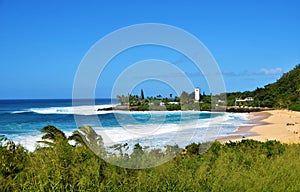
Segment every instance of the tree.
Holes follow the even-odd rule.
[[[177,144],[173,145],[168,145],[164,146],[166,150],[166,154],[171,156],[175,156],[179,154],[182,150]]]
[[[144,153],[143,148],[139,143],[138,143],[134,145],[133,154],[132,152],[131,157],[139,157]]]
[[[195,98],[195,92],[193,92],[189,94],[188,97],[188,102],[191,103],[189,102],[194,102]]]
[[[19,174],[22,170],[23,171],[27,164],[29,159],[29,156],[28,151],[25,150],[24,147],[19,144],[16,144],[12,141],[10,141],[5,138],[0,138],[0,183],[1,182],[0,191],[6,191],[6,190],[11,191],[15,191],[13,190],[9,190],[9,188],[4,188],[5,190],[3,190],[3,180],[1,181],[1,179],[4,179],[9,182],[13,181],[17,178],[15,176]]]
[[[69,138],[69,140],[73,140],[76,141],[77,144],[83,145],[87,147],[92,150],[95,154],[99,156],[100,155],[102,156],[106,154],[102,137],[96,133],[94,129],[93,129],[89,126],[83,126],[85,127],[80,127],[78,128],[79,130],[74,131],[72,135]]]
[[[190,95],[186,92],[184,90],[181,94],[180,98],[181,104],[188,104],[189,96]]]
[[[144,100],[144,93],[142,88],[141,91],[141,99]]]
[[[289,106],[300,102],[300,88],[299,84],[300,80],[300,68],[298,64],[294,69],[288,72],[283,74],[282,77],[275,82],[271,84],[266,85],[262,88],[258,88],[253,91],[246,91],[242,93],[240,92],[233,93],[227,94],[227,105],[233,105],[236,98],[240,98],[253,97],[261,102],[261,107],[275,107],[284,108]]]
[[[119,151],[120,156],[123,156],[123,150],[122,149],[128,150],[129,148],[128,143],[124,143],[126,144],[116,144],[110,147],[111,148],[117,151]]]
[[[51,125],[48,125],[46,126],[40,130],[40,131],[45,134],[42,137],[42,141],[38,141],[38,143],[42,143],[47,145],[49,146],[53,146],[58,143],[61,142],[67,142],[67,138],[63,131],[62,131],[56,127]]]
[[[146,100],[146,103],[150,105],[151,105],[152,101],[154,100],[152,96],[150,97],[148,96]]]
[[[129,102],[130,106],[136,106],[139,104],[138,97],[139,99],[138,95],[131,95],[130,93],[129,98]]]
[[[127,97],[123,95],[120,96],[120,95],[117,96],[118,102],[122,105],[123,105],[129,102],[129,97]]]
[[[180,98],[176,96],[175,95],[174,101],[176,102],[180,102]]]

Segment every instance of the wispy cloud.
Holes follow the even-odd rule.
[[[284,71],[280,68],[272,68],[268,69],[266,68],[262,68],[256,71],[246,71],[238,73],[231,71],[223,71],[222,74],[226,76],[251,76],[262,75],[269,76],[281,74]]]
[[[235,72],[231,71],[222,71],[222,75],[229,76],[238,76],[239,74]]]
[[[278,68],[270,69],[263,68],[257,71],[257,74],[268,75],[274,75],[281,74],[282,73],[282,69],[280,68]]]

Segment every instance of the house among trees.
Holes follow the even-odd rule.
[[[240,99],[240,98],[235,100],[235,107],[237,103],[238,102],[249,102],[254,101],[253,97],[248,97],[244,99]]]

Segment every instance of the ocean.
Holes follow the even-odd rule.
[[[104,143],[107,147],[116,144],[121,144],[128,143],[131,149],[135,143],[152,148],[162,148],[167,145],[173,145],[177,144],[182,147],[194,142],[201,142],[212,141],[219,137],[232,136],[239,127],[248,125],[248,114],[218,112],[178,111],[134,112],[97,110],[111,107],[117,104],[117,100],[105,99],[95,99],[95,106],[87,106],[83,100],[81,105],[72,108],[72,99],[54,99],[50,100],[0,100],[0,136],[21,144],[30,151],[34,150],[37,144],[36,141],[41,140],[42,135],[40,129],[50,124],[60,128],[68,137],[80,126],[90,125],[97,133],[103,137]]]

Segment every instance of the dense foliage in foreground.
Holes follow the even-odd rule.
[[[286,145],[275,141],[261,142],[250,140],[244,140],[240,142],[232,142],[225,144],[214,142],[207,152],[200,154],[199,152],[203,144],[192,144],[186,147],[186,152],[180,154],[166,163],[156,167],[147,169],[128,169],[115,166],[103,161],[84,145],[71,145],[63,139],[56,139],[56,142],[50,143],[48,147],[43,147],[39,148],[33,152],[26,151],[22,146],[9,142],[2,141],[0,145],[0,191],[300,191],[300,145],[296,144],[290,145]],[[138,153],[140,159],[151,152],[141,151],[144,153]],[[50,137],[55,138],[49,132],[44,135]],[[132,154],[126,158],[133,158]]]

